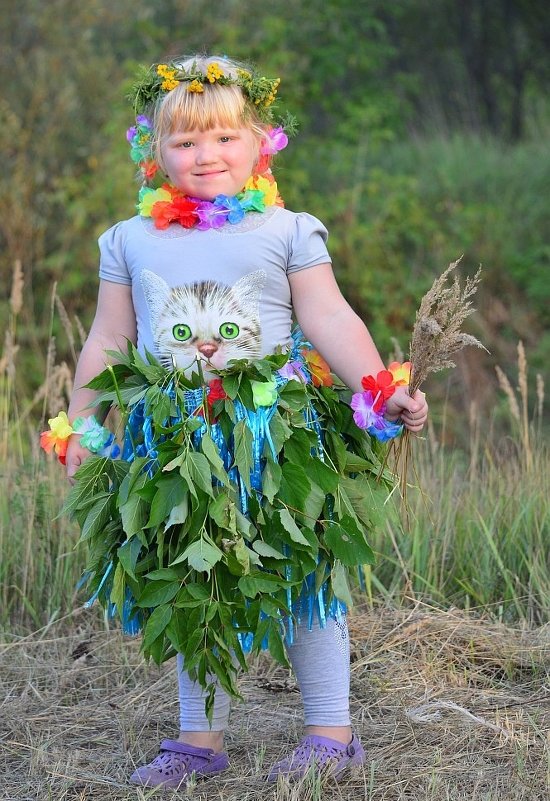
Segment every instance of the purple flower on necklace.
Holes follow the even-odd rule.
[[[280,376],[290,381],[291,380],[307,383],[308,379],[303,369],[303,365],[300,361],[296,360],[287,362],[284,366],[277,371]]]
[[[240,222],[245,216],[245,211],[241,205],[237,197],[220,194],[214,200],[214,205],[219,207],[228,211],[227,220],[230,224],[235,224]]]
[[[272,155],[285,148],[288,144],[288,138],[281,126],[273,129],[271,129],[267,132],[264,140],[259,151],[263,155]]]
[[[195,212],[200,220],[197,227],[200,230],[216,229],[222,227],[228,218],[229,213],[228,210],[221,207],[214,202],[206,201],[201,201]]]

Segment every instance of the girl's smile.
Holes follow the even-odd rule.
[[[220,126],[209,130],[178,131],[168,136],[160,148],[164,169],[171,183],[187,195],[204,200],[211,200],[219,194],[234,195],[240,191],[252,173],[258,156],[258,139],[248,128],[231,129]]]

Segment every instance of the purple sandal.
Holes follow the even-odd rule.
[[[213,775],[224,771],[229,765],[228,755],[224,752],[215,753],[211,748],[198,748],[182,742],[166,739],[161,742],[159,755],[148,765],[138,768],[131,776],[129,780],[132,784],[148,787],[178,788],[185,785],[194,773],[197,777]]]
[[[352,741],[347,745],[333,739],[315,735],[307,735],[297,746],[288,757],[274,764],[268,775],[267,780],[274,783],[280,775],[296,779],[302,778],[312,767],[322,773],[338,778],[349,768],[361,765],[365,759],[365,752],[357,737],[353,735]]]

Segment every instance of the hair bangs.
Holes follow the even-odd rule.
[[[227,127],[236,129],[246,124],[249,118],[246,107],[246,102],[239,88],[235,86],[225,86],[219,85],[205,86],[203,92],[190,92],[187,84],[182,84],[167,95],[159,109],[155,125],[156,132],[160,142],[175,131],[208,130],[218,126]]]

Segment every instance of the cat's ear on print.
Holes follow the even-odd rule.
[[[267,279],[267,273],[263,270],[259,270],[244,276],[235,283],[232,288],[234,294],[243,302],[257,308],[262,291]]]
[[[168,284],[160,277],[151,271],[144,269],[141,274],[140,279],[144,294],[151,317],[152,322],[158,319],[165,307],[170,295],[171,290]]]

